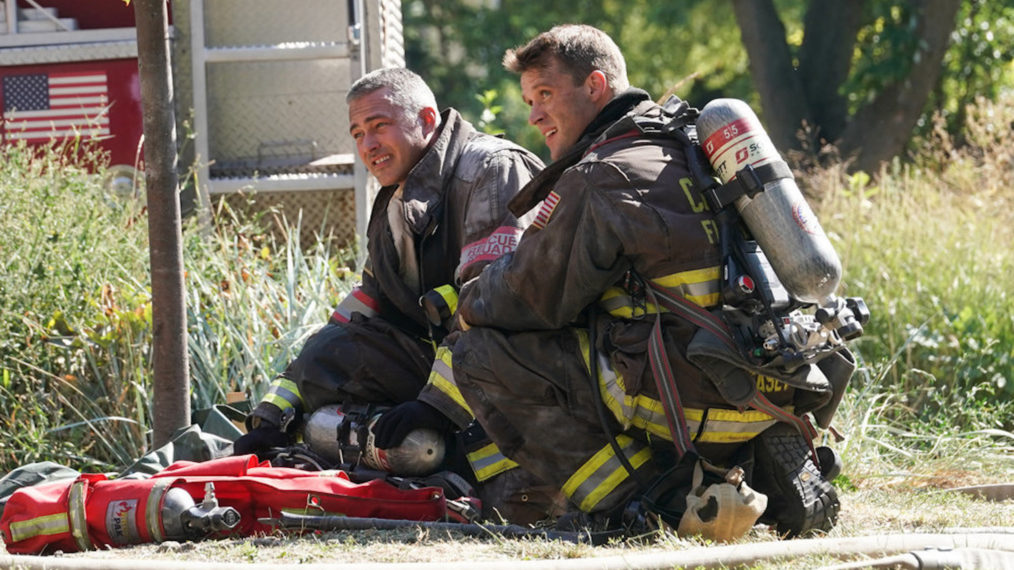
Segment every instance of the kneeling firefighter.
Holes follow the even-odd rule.
[[[869,314],[860,298],[836,298],[841,263],[753,112],[742,102],[721,99],[699,111],[673,97],[662,108],[633,88],[615,96],[572,148],[524,189],[511,205],[518,212],[537,206],[540,212],[514,252],[495,262],[462,289],[458,312],[466,326],[453,345],[453,381],[427,385],[419,398],[453,418],[472,412],[502,455],[564,491],[572,509],[559,523],[642,529],[645,522],[660,521],[685,534],[701,534],[715,540],[732,540],[760,521],[789,537],[832,528],[840,506],[832,483],[841,462],[829,447],[817,447],[815,423],[826,430],[856,365],[844,342],[860,335]],[[604,291],[590,306],[585,299],[588,291]],[[649,238],[669,235],[669,244]]]

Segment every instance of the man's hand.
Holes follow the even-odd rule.
[[[403,403],[382,414],[372,428],[375,439],[373,444],[380,449],[388,449],[399,446],[407,435],[412,431],[419,428],[430,428],[441,434],[446,433],[452,426],[451,420],[435,408],[423,402],[415,400]]]
[[[291,437],[273,423],[262,420],[259,426],[251,430],[236,440],[233,444],[233,455],[258,454],[275,448],[291,446]]]

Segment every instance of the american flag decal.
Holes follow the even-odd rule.
[[[21,139],[31,142],[55,140],[78,136],[85,137],[109,137],[109,109],[107,77],[105,71],[87,71],[89,72],[16,75],[3,77],[3,128],[5,137],[8,141]]]
[[[559,202],[560,196],[554,191],[550,191],[546,198],[544,199],[537,215],[531,226],[541,229],[547,224],[552,214]]]

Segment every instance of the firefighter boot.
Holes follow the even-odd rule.
[[[768,496],[768,505],[760,521],[775,525],[776,532],[790,538],[816,531],[829,531],[835,524],[840,506],[835,489],[823,475],[811,458],[810,449],[804,437],[787,424],[778,424],[766,430],[753,440],[756,461],[753,471],[752,484],[754,489]]]

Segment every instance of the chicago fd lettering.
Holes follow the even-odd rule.
[[[702,228],[710,244],[718,244],[719,234],[717,223],[714,219],[705,219],[700,221]]]
[[[695,186],[692,179],[684,177],[679,180],[679,184],[685,195],[691,208],[694,213],[700,213],[708,209],[707,203],[699,193],[692,192]]]

